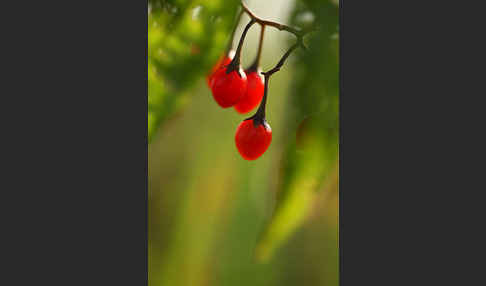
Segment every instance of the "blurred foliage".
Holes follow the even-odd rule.
[[[158,127],[184,104],[188,93],[210,68],[221,54],[228,41],[229,34],[234,24],[236,11],[239,1],[217,0],[150,0],[149,5],[148,30],[148,107],[149,111],[148,118],[148,134],[150,142]]]
[[[273,15],[287,13],[283,6],[289,6],[291,26],[302,27],[317,24],[319,29],[306,37],[307,51],[299,50],[294,52],[281,70],[273,76],[269,84],[269,99],[267,107],[267,119],[272,127],[274,138],[271,146],[261,158],[252,162],[241,159],[234,145],[234,132],[239,122],[249,115],[239,115],[231,109],[221,109],[214,102],[204,78],[225,48],[234,24],[239,1],[209,0],[204,1],[170,0],[149,0],[148,42],[149,120],[149,275],[149,286],[203,285],[260,286],[311,285],[338,286],[338,188],[339,88],[338,75],[339,67],[338,8],[334,0],[287,0],[245,1],[258,16],[279,21]],[[295,39],[292,35],[277,41],[276,35],[286,34],[269,27],[266,32],[262,61],[264,71],[272,68]],[[244,67],[252,62],[257,44],[259,28],[251,28],[243,50]],[[240,24],[239,32],[246,22],[246,17]]]
[[[294,91],[291,95],[291,107],[287,118],[289,127],[299,135],[298,141],[292,141],[288,143],[282,178],[282,183],[274,214],[263,234],[256,250],[257,259],[264,260],[268,259],[275,249],[283,242],[303,223],[310,212],[315,201],[316,193],[330,175],[336,176],[338,153],[339,133],[339,115],[338,42],[337,34],[338,30],[338,7],[330,2],[306,0],[298,3],[293,15],[293,23],[302,27],[316,25],[317,31],[307,36],[307,51],[292,55],[297,57],[295,69]]]

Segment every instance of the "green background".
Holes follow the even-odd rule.
[[[254,113],[240,115],[231,108],[222,109],[214,101],[205,81],[205,76],[224,50],[236,19],[239,1],[208,0],[204,1],[155,1],[149,1],[148,45],[149,119],[149,285],[339,285],[338,208],[339,68],[338,5],[333,1],[302,0],[294,1],[246,1],[248,7],[260,17],[299,27],[316,24],[317,31],[305,37],[308,50],[296,50],[280,71],[273,75],[269,83],[267,119],[273,130],[273,140],[267,152],[256,161],[245,161],[239,156],[234,143],[235,129],[241,121]],[[262,70],[269,70],[296,40],[291,34],[266,27],[262,61]],[[244,68],[252,62],[256,53],[260,28],[255,24],[249,32],[243,49],[242,62]],[[244,16],[236,32],[235,45],[248,18]]]

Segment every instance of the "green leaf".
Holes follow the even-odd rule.
[[[289,142],[284,160],[282,176],[283,180],[278,195],[276,207],[272,217],[260,238],[255,251],[256,258],[261,261],[267,261],[272,255],[306,220],[315,203],[318,192],[335,171],[338,165],[339,125],[339,71],[338,50],[339,42],[336,36],[338,31],[338,7],[330,1],[307,0],[299,2],[293,15],[294,25],[303,26],[303,20],[310,19],[318,26],[317,32],[308,35],[306,41],[307,51],[301,51],[291,56],[296,57],[294,90],[291,96],[291,109],[288,114],[288,126],[298,134],[297,142]]]
[[[148,118],[149,142],[162,124],[179,110],[187,102],[191,90],[199,80],[203,79],[216,61],[223,52],[234,24],[235,16],[239,1],[209,0],[166,0],[149,0],[148,33]]]

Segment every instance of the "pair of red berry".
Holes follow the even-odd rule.
[[[241,67],[238,61],[233,61],[235,51],[230,51],[228,54],[220,59],[208,77],[207,82],[218,105],[223,108],[234,107],[237,112],[242,114],[247,113],[253,109],[261,102],[264,95],[264,78],[261,76],[259,68],[254,65],[245,71]],[[254,160],[261,156],[267,149],[272,141],[272,132],[270,127],[263,116],[257,116],[258,112],[254,116],[245,120],[238,126],[235,138],[236,146],[241,156],[247,160]]]
[[[243,114],[247,113],[254,109],[260,102],[263,96],[264,90],[264,78],[261,76],[259,68],[253,66],[244,71],[239,67],[232,68],[230,65],[236,52],[232,49],[229,53],[220,59],[213,69],[207,80],[215,101],[223,108],[233,107],[238,113]]]

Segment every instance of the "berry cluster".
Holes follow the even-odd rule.
[[[247,160],[254,160],[260,157],[268,148],[272,139],[272,131],[266,120],[265,114],[265,110],[268,91],[268,82],[271,75],[280,70],[285,61],[292,52],[299,46],[304,48],[302,38],[305,33],[281,24],[261,19],[256,16],[242,3],[243,10],[240,13],[239,19],[244,11],[250,16],[251,20],[246,26],[242,34],[236,51],[232,49],[232,37],[225,53],[216,64],[207,78],[207,83],[217,104],[223,108],[233,107],[238,113],[243,114],[250,112],[260,103],[259,107],[255,114],[241,122],[237,128],[235,138],[236,146],[241,156]],[[263,43],[265,26],[271,26],[280,30],[284,30],[297,36],[298,41],[284,55],[274,68],[266,72],[262,72],[260,66],[260,59]],[[258,50],[256,58],[252,65],[245,70],[241,66],[240,60],[243,43],[247,33],[251,26],[256,23],[260,24],[261,28],[260,38]]]

